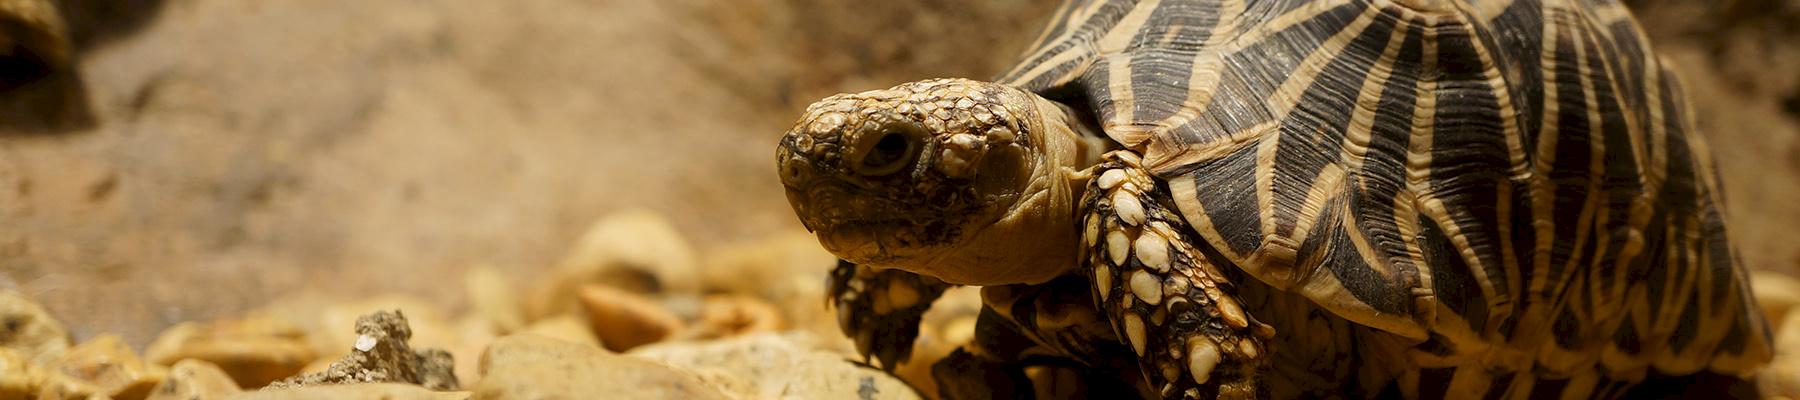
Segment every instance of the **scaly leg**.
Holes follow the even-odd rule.
[[[843,332],[853,340],[865,363],[872,357],[880,361],[880,366],[889,372],[910,357],[922,316],[950,285],[936,279],[898,270],[880,270],[840,260],[839,264],[827,278],[828,302],[837,308],[839,325]]]
[[[1165,398],[1254,398],[1261,392],[1257,380],[1258,368],[1266,361],[1273,330],[1245,313],[1235,297],[1235,286],[1193,244],[1192,230],[1170,204],[1167,191],[1142,168],[1135,153],[1116,151],[1104,155],[1084,196],[1084,252],[1099,306],[1136,354],[1150,388]]]

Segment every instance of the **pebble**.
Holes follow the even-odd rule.
[[[161,333],[146,350],[145,358],[158,365],[172,365],[184,359],[197,359],[217,365],[239,385],[246,388],[258,388],[276,380],[299,373],[306,365],[319,357],[299,329],[283,321],[259,318],[250,318],[239,320],[225,320],[208,323],[181,323]]]
[[[33,394],[37,389],[37,384],[41,373],[34,364],[30,363],[27,358],[15,350],[6,348],[0,348],[0,399],[24,399]]]
[[[52,317],[45,309],[22,294],[10,290],[0,289],[0,348],[12,349],[25,358],[41,364],[59,355],[71,345],[69,333],[61,323]]]
[[[807,277],[807,286],[819,286],[818,281],[836,265],[837,258],[825,250],[811,233],[795,231],[774,235],[765,239],[724,246],[705,253],[700,276],[704,289],[710,292],[723,292],[750,295],[779,302],[791,296],[809,294],[796,292],[797,285],[788,284],[790,277]],[[818,303],[817,298],[806,298],[810,303]]]
[[[1800,348],[1800,309],[1788,310],[1784,318],[1770,321],[1774,326],[1774,341],[1775,356],[1768,365],[1756,373],[1755,383],[1762,397],[1773,398],[1800,399],[1800,354],[1790,349]],[[1756,280],[1763,280],[1760,275]]]
[[[858,365],[846,359],[842,354],[823,350],[813,346],[811,337],[803,333],[781,334],[765,332],[714,341],[696,342],[669,342],[639,348],[628,354],[699,372],[707,382],[728,390],[738,398],[901,399],[921,399],[920,395],[899,379],[876,369]]]
[[[372,313],[397,310],[403,313],[413,335],[408,340],[414,347],[451,348],[457,345],[459,338],[442,309],[433,302],[416,296],[392,294],[344,302],[331,303],[315,313],[312,321],[305,326],[307,336],[320,354],[339,354],[353,347],[358,338],[357,331],[345,328],[357,326],[363,317]]]
[[[46,369],[35,364],[22,354],[11,349],[0,348],[0,399],[9,400],[48,399],[112,399],[102,389],[95,385],[72,377],[52,369]]]
[[[185,359],[174,364],[163,379],[150,392],[147,400],[221,400],[243,392],[229,375],[218,366],[205,361],[193,359]]]
[[[921,318],[919,334],[914,343],[911,358],[894,369],[894,375],[911,384],[923,393],[934,394],[938,392],[938,386],[931,372],[932,365],[945,357],[962,345],[970,342],[974,335],[974,325],[982,305],[979,287],[953,287],[946,291]],[[835,337],[843,335],[834,332]]]
[[[706,339],[727,337],[759,332],[775,331],[783,328],[784,324],[779,311],[770,303],[754,297],[738,295],[710,295],[705,297],[701,306],[698,319],[688,337]]]
[[[590,226],[545,281],[541,281],[526,301],[527,319],[532,320],[553,316],[575,309],[575,295],[584,286],[598,283],[640,294],[671,293],[698,293],[700,272],[695,251],[686,239],[664,217],[644,209],[620,212],[603,217]]]
[[[470,398],[470,392],[440,392],[413,385],[393,383],[356,383],[352,384],[326,385],[286,388],[272,388],[244,394],[233,398],[235,400],[465,400]]]
[[[465,271],[463,279],[467,300],[474,314],[484,317],[501,334],[514,332],[526,326],[523,307],[520,303],[511,276],[491,266],[476,266]]]
[[[415,349],[409,343],[412,331],[404,314],[398,311],[384,311],[363,316],[356,321],[355,332],[359,337],[349,353],[335,362],[325,371],[286,378],[269,386],[274,387],[289,387],[331,384],[388,382],[416,384],[432,390],[456,390],[460,385],[453,371],[454,359],[448,352],[434,349]]]
[[[585,318],[580,315],[570,313],[539,320],[524,328],[522,332],[530,333],[561,340],[577,344],[590,345],[598,348],[604,346]]]
[[[693,373],[648,360],[614,354],[589,346],[572,343],[528,333],[513,335],[496,340],[482,356],[481,368],[484,378],[472,388],[472,400],[557,399],[593,398],[600,399],[661,399],[706,400],[733,398],[705,382]]]
[[[103,334],[70,349],[63,355],[45,366],[65,375],[93,384],[103,393],[117,400],[142,400],[162,380],[167,371],[158,366],[148,365],[140,358],[117,335]]]
[[[605,285],[593,284],[582,287],[578,295],[591,328],[606,348],[616,351],[625,351],[638,346],[659,341],[683,329],[686,325],[681,318],[655,301],[635,293]]]
[[[821,281],[837,263],[837,258],[824,250],[815,237],[806,231],[796,231],[772,235],[767,238],[717,247],[703,254],[702,283],[706,292],[744,295],[768,301],[779,313],[786,328],[809,332],[825,347],[846,352],[854,351],[854,344],[842,334],[833,312],[822,299],[826,298],[825,287]]]
[[[1800,305],[1800,281],[1781,273],[1757,271],[1752,273],[1754,278],[1749,280],[1756,299],[1771,327],[1777,327],[1781,325],[1783,319],[1795,305]]]

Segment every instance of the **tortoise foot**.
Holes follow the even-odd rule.
[[[1097,167],[1083,201],[1086,207],[1084,239],[1087,273],[1092,275],[1097,303],[1137,356],[1150,389],[1164,398],[1256,398],[1258,369],[1268,357],[1268,341],[1275,331],[1244,312],[1225,273],[1206,259],[1192,244],[1200,242],[1184,235],[1192,230],[1166,203],[1164,190],[1139,164],[1135,154],[1114,151]]]
[[[880,367],[891,372],[897,365],[910,357],[922,316],[934,301],[950,286],[938,280],[899,270],[880,270],[841,261],[828,277],[828,300],[837,310],[839,327],[851,339],[866,362],[872,357],[880,361]]]

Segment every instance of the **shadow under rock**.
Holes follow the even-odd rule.
[[[83,79],[74,70],[60,70],[4,91],[0,91],[0,139],[8,136],[61,133],[88,130],[94,127],[96,123]]]
[[[62,18],[66,32],[27,29],[23,23],[0,23],[0,38],[13,37],[30,41],[0,52],[0,137],[22,135],[62,133],[92,129],[96,124],[83,80],[75,68],[83,54],[107,43],[133,34],[147,27],[164,8],[166,0],[61,0],[54,3],[57,12]],[[59,57],[40,56],[28,44],[60,41],[65,39],[46,39],[45,35],[66,37],[69,55],[67,60],[50,61]]]

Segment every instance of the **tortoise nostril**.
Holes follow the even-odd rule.
[[[884,133],[862,158],[860,172],[866,175],[887,175],[898,171],[908,162],[918,146],[915,140],[903,133],[895,131],[889,131]]]
[[[806,161],[798,157],[793,157],[787,159],[780,163],[780,171],[781,177],[784,183],[790,186],[795,186],[801,184],[805,180],[807,173],[805,165]]]

